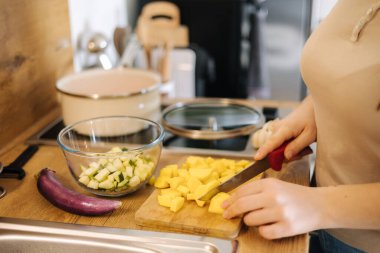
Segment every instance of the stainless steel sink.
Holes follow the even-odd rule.
[[[3,253],[45,253],[49,252],[60,253],[93,253],[108,252],[117,253],[134,252],[138,253],[171,252],[191,253],[200,252],[236,252],[237,241],[227,240],[217,238],[174,233],[153,232],[149,231],[111,228],[49,222],[36,221],[8,218],[0,218],[0,251]]]

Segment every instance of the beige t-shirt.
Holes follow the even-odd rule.
[[[330,13],[306,43],[301,60],[301,71],[314,102],[315,113],[317,128],[317,146],[316,177],[318,186],[328,186],[346,184],[358,184],[380,182],[380,0],[340,0]],[[368,252],[380,252],[380,230],[331,229],[327,231],[345,243]]]

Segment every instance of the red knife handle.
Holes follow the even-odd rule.
[[[280,146],[279,147],[268,154],[267,158],[272,169],[277,171],[281,171],[282,165],[286,159],[284,153],[285,149],[287,146],[292,140],[287,140],[289,141],[286,141]],[[313,153],[312,149],[308,146],[302,150],[295,156],[290,160],[297,160],[301,158],[306,155]]]

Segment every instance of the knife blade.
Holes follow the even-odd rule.
[[[215,195],[220,192],[229,192],[234,189],[256,176],[270,168],[277,171],[281,171],[283,162],[288,162],[285,158],[284,153],[286,146],[292,141],[286,141],[279,147],[268,154],[264,159],[256,161],[251,165],[246,168],[217,187],[212,189],[198,199],[203,201],[207,201],[211,199]],[[310,147],[306,147],[293,158],[290,161],[301,159],[304,156],[312,153],[313,152]]]

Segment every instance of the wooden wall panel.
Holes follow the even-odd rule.
[[[52,110],[58,107],[55,88],[55,83],[58,78],[67,73],[72,71],[72,50],[70,38],[70,27],[67,0],[0,0],[0,119],[0,147],[6,145],[29,126]]]

